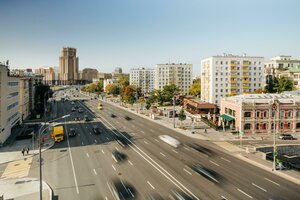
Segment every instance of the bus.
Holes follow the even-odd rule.
[[[101,102],[99,102],[98,105],[98,109],[101,110],[103,109],[103,106]]]

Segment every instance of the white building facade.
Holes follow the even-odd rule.
[[[189,89],[192,83],[193,79],[193,65],[191,64],[184,64],[180,63],[178,64],[173,63],[171,64],[157,64],[154,71],[155,81],[154,88],[157,89],[162,90],[164,86],[172,84],[175,84],[180,90],[180,94],[185,95],[189,94]]]
[[[154,69],[140,68],[133,68],[131,69],[130,70],[130,75],[129,79],[130,81],[130,85],[134,85],[139,88],[141,88],[142,95],[143,94],[149,94],[154,88]]]
[[[24,77],[20,79],[20,102],[19,100],[20,108],[20,117],[22,122],[29,116],[30,112],[29,95],[29,79],[28,77]]]
[[[258,89],[263,88],[264,84],[264,57],[255,57],[243,55],[239,56],[229,54],[225,54],[221,56],[214,56],[201,60],[201,100],[203,101],[220,105],[220,101],[222,97],[235,95],[240,94],[245,94],[254,93]]]
[[[14,76],[10,76],[8,67],[0,64],[0,144],[3,144],[7,138],[11,135],[11,128],[15,125],[20,122],[20,113],[19,111],[20,107],[19,102],[20,96],[19,92],[20,88],[20,80],[19,78]]]

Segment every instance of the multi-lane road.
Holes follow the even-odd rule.
[[[180,134],[172,130],[107,103],[103,102],[103,110],[97,110],[98,100],[88,100],[75,102],[85,111],[82,113],[72,112],[71,101],[57,102],[57,111],[59,116],[70,114],[72,115],[60,122],[65,122],[66,133],[71,128],[76,129],[77,137],[66,137],[62,143],[57,143],[50,149],[43,153],[43,179],[49,183],[54,191],[54,195],[60,200],[69,199],[114,199],[112,181],[116,179],[120,179],[129,183],[136,189],[129,192],[137,199],[146,199],[147,194],[158,193],[165,199],[170,199],[170,194],[174,191],[184,192],[195,199],[300,199],[299,186],[295,184],[249,164],[227,154],[221,151],[217,146],[207,141],[196,140]],[[158,136],[166,133],[176,138],[185,145],[176,149],[161,141]],[[200,164],[215,173],[214,179],[199,175],[188,166],[196,163]],[[112,153],[115,149],[127,155],[127,159],[117,164],[112,157]],[[29,176],[39,177],[37,157],[35,158],[30,170]],[[93,120],[89,122],[74,121],[74,117],[82,117],[86,114]],[[100,126],[101,134],[97,135],[93,133],[93,125]],[[116,135],[123,139],[126,145],[122,145],[116,141]],[[196,144],[200,145],[200,150],[193,149],[189,144]],[[129,116],[132,120],[126,120],[124,116]]]

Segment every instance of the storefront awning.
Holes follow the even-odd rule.
[[[225,114],[222,114],[221,117],[227,121],[229,122],[233,120],[234,120],[234,118]]]

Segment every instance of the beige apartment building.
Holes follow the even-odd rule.
[[[59,72],[60,84],[63,85],[68,85],[77,84],[77,83],[79,79],[79,59],[80,58],[76,57],[76,49],[74,48],[68,47],[64,47],[61,52],[61,56],[59,58]]]
[[[43,76],[43,83],[47,85],[51,85],[50,86],[55,84],[57,79],[56,80],[56,75],[53,67],[43,67],[35,69],[35,74],[39,74]]]
[[[29,77],[24,77],[20,78],[20,98],[19,102],[20,106],[20,112],[21,122],[27,118],[29,116],[30,112],[29,95]]]
[[[229,127],[234,130],[241,131],[245,134],[273,134],[275,129],[276,134],[289,133],[300,133],[300,96],[296,96],[291,94],[246,94],[244,95],[239,95],[230,97],[226,97],[222,99],[221,104],[221,108],[220,112],[223,125]]]
[[[19,104],[20,98],[20,78],[10,74],[10,72],[7,66],[0,64],[0,144],[3,144],[7,138],[11,135],[11,128],[15,125],[20,122],[20,102]]]
[[[172,63],[168,63],[166,64],[158,64],[155,66],[154,73],[154,80],[155,78],[154,84],[154,88],[157,89],[162,90],[164,86],[172,84],[175,84],[180,90],[180,94],[184,95],[188,95],[189,89],[192,83],[193,77],[193,66],[192,64],[188,64],[178,63],[179,64]]]
[[[246,56],[246,54],[241,56],[229,54],[224,54],[222,55],[214,56],[201,60],[201,100],[207,102],[215,104],[220,105],[220,101],[222,97],[242,94],[255,93],[255,90],[263,88],[264,78],[264,71],[263,67],[264,59],[263,57]]]

